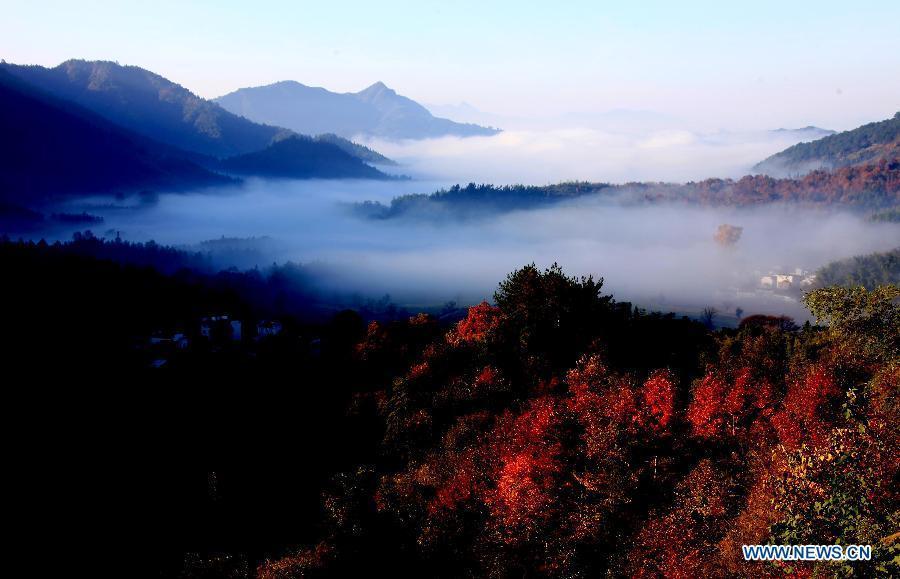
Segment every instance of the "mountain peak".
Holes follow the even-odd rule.
[[[303,90],[268,90],[272,87],[260,87],[241,89],[215,100],[225,109],[253,120],[283,127],[305,134],[334,133],[346,138],[362,135],[393,139],[415,139],[439,137],[449,135],[464,136],[496,134],[496,130],[475,125],[468,125],[433,116],[425,107],[398,93],[383,82],[379,81],[358,92],[334,93],[322,88],[307,87]],[[304,86],[296,83],[295,89]]]
[[[115,73],[120,74],[124,74],[137,72],[153,74],[146,70],[136,66],[122,65],[115,61],[103,60],[70,59],[59,64],[55,69],[64,71],[71,75],[77,73],[96,74],[100,73],[107,74]]]
[[[357,94],[364,95],[379,94],[385,92],[392,94],[396,94],[396,92],[388,87],[381,81],[378,81],[373,84]]]
[[[126,129],[183,150],[215,157],[224,157],[246,153],[266,147],[283,129],[260,125],[234,115],[214,103],[204,100],[183,87],[151,71],[135,66],[106,61],[68,60],[51,69],[35,66],[8,66],[7,70],[23,81],[55,96],[75,103]]]
[[[104,66],[108,67],[113,66],[118,66],[117,62],[106,60],[89,60],[72,58],[74,59],[69,59],[59,64],[56,68],[62,69],[79,68],[77,67],[86,68],[92,68]]]
[[[135,65],[124,65],[115,61],[103,60],[96,60],[70,59],[49,70],[63,74],[72,82],[77,84],[83,83],[88,90],[119,90],[126,86],[134,90],[146,89],[150,87],[157,91],[164,90],[177,92],[194,99],[199,99],[195,95],[180,85],[153,72]]]
[[[302,87],[311,88],[306,85],[294,80],[282,80],[278,81],[266,86],[279,87]]]

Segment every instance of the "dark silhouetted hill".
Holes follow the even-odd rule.
[[[187,151],[210,157],[228,157],[261,150],[278,140],[294,134],[287,129],[259,124],[231,113],[215,103],[199,97],[183,87],[153,72],[134,66],[123,66],[113,62],[70,60],[54,68],[5,64],[1,68],[23,81],[53,96],[76,103],[116,124],[160,142],[169,144]],[[323,136],[321,140],[333,143],[365,162],[391,164],[390,160],[374,151],[336,136]]]
[[[0,132],[3,136],[3,153],[0,157],[0,197],[10,203],[30,205],[52,197],[81,194],[124,192],[146,189],[177,189],[230,183],[231,179],[215,174],[185,158],[185,153],[127,131],[78,106],[43,94],[0,70]]]
[[[240,154],[264,148],[277,137],[289,133],[283,129],[257,124],[232,114],[214,103],[198,97],[187,89],[157,74],[135,66],[122,66],[114,62],[70,60],[54,68],[35,66],[4,65],[5,71],[59,98],[72,101],[119,125],[164,143],[205,155],[222,157]]]
[[[270,177],[303,179],[308,178],[343,178],[386,179],[390,177],[363,162],[337,145],[325,142],[321,142],[307,136],[295,135],[276,142],[262,150],[222,160],[220,167],[227,172],[237,174],[250,174]]]
[[[396,139],[417,139],[447,136],[474,136],[495,134],[498,130],[477,125],[459,123],[433,116],[425,107],[378,82],[358,93],[334,93],[319,87],[310,87],[294,81],[285,81],[266,86],[240,89],[215,100],[226,109],[254,121],[282,126],[307,134],[333,133],[346,137],[358,135]]]

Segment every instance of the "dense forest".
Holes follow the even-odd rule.
[[[29,540],[46,530],[46,520],[55,520],[54,532],[67,537],[54,551],[66,554],[66,565],[124,577],[250,577],[205,570],[219,552],[238,553],[252,568],[264,555],[314,537],[314,525],[296,527],[296,521],[318,518],[318,494],[330,474],[366,457],[359,454],[371,446],[346,417],[359,367],[348,364],[354,344],[365,338],[366,320],[377,319],[387,326],[411,315],[385,300],[354,304],[355,311],[342,310],[332,301],[323,306],[306,269],[289,263],[266,271],[214,271],[205,252],[185,252],[151,243],[109,242],[82,233],[69,243],[0,240],[4,279],[0,292],[4,322],[0,347],[8,379],[6,431],[19,433],[7,456],[9,493],[17,499],[6,515],[24,538],[20,554],[31,561],[46,556],[46,542]],[[243,324],[240,333],[227,335],[221,323],[204,336],[203,323],[211,316],[224,316]],[[274,458],[302,447],[303,461],[280,464]],[[207,488],[209,472],[219,472],[218,491]],[[257,466],[271,459],[261,477]],[[95,522],[93,531],[84,530],[87,520]]]
[[[163,577],[258,577],[265,579],[383,574],[394,576],[603,576],[659,577],[896,576],[897,565],[899,405],[900,287],[818,289],[804,298],[824,327],[795,325],[789,318],[749,315],[734,329],[713,330],[687,318],[643,311],[602,293],[603,279],[569,278],[556,266],[541,271],[531,264],[508,275],[488,302],[470,308],[462,319],[392,310],[388,316],[347,310],[309,316],[291,314],[289,305],[318,299],[285,279],[287,271],[210,273],[204,256],[148,244],[103,241],[83,233],[67,244],[2,241],[4,271],[19,282],[1,287],[8,331],[0,344],[11,367],[39,369],[42,374],[118,371],[132,382],[121,400],[139,396],[145,412],[97,418],[91,391],[78,394],[71,413],[49,428],[48,433],[89,415],[104,433],[114,422],[117,436],[74,456],[106,464],[77,479],[43,464],[15,476],[59,481],[41,508],[125,512],[130,563]],[[778,565],[743,562],[742,543],[871,543],[875,554],[872,562]],[[143,463],[110,461],[106,453],[134,452],[149,435],[156,452],[190,453],[190,469],[166,462],[148,472]],[[202,321],[224,313],[244,323],[243,335],[203,334]],[[185,349],[164,345],[172,331],[185,336]],[[69,445],[84,444],[88,430],[71,430]],[[264,335],[275,315],[284,331]],[[235,459],[236,447],[256,458],[248,463]],[[152,385],[153,398],[142,398],[144,382]],[[197,465],[197,451],[210,466]]]
[[[811,142],[799,143],[762,161],[754,167],[755,171],[776,175],[801,175],[818,168],[835,168],[871,162],[883,158],[896,157],[900,149],[900,111],[890,119],[866,124],[855,129],[828,136]]]
[[[871,290],[880,285],[889,284],[900,284],[900,247],[891,251],[860,256],[856,256],[848,259],[829,263],[817,272],[817,284],[821,286],[839,285],[846,286],[863,286]]]
[[[375,460],[335,476],[323,498],[328,524],[320,543],[262,564],[258,577],[272,579],[381,573],[417,576],[605,576],[656,577],[896,576],[897,526],[898,361],[900,341],[900,287],[887,285],[874,290],[827,288],[808,295],[807,305],[829,328],[798,327],[782,317],[748,316],[737,329],[712,333],[689,321],[644,314],[599,293],[603,283],[566,277],[557,267],[541,272],[531,265],[511,274],[494,295],[496,304],[472,307],[467,318],[420,349],[404,372],[371,392],[360,393],[358,405],[380,416],[381,451]],[[741,544],[871,543],[876,554],[870,563],[753,564],[742,561]],[[410,355],[394,329],[373,324],[353,355],[361,363]],[[414,317],[405,332],[432,322]]]
[[[507,211],[540,207],[583,196],[595,194],[614,189],[613,185],[604,183],[568,182],[545,186],[526,186],[522,185],[500,186],[470,183],[464,187],[457,185],[429,194],[409,194],[393,198],[388,206],[379,202],[367,201],[354,204],[353,211],[362,216],[375,219],[388,219],[408,214],[425,215],[430,214],[435,217],[446,216],[447,209],[458,216],[470,217]]]
[[[418,194],[396,197],[388,204],[370,201],[355,204],[353,208],[358,214],[375,219],[388,219],[406,215],[442,217],[449,215],[476,217],[500,212],[534,208],[587,196],[595,196],[626,204],[673,203],[706,206],[752,206],[776,203],[794,203],[813,206],[840,206],[858,209],[893,208],[900,204],[900,156],[866,165],[846,167],[832,171],[818,170],[798,179],[778,179],[762,175],[749,175],[737,180],[716,178],[682,184],[662,183],[629,183],[621,184],[574,182],[543,186],[499,186],[470,183],[464,187],[458,185],[429,194]]]
[[[242,270],[232,267],[222,270],[217,265],[223,255],[233,259],[248,249],[240,240],[226,239],[206,241],[189,250],[160,245],[152,241],[143,243],[97,237],[88,231],[74,233],[72,241],[48,243],[0,238],[0,255],[8,265],[8,277],[19,281],[2,288],[10,303],[30,302],[35,295],[51,292],[57,295],[50,309],[61,312],[70,309],[88,323],[93,310],[102,311],[107,309],[101,299],[108,287],[124,286],[116,293],[123,299],[119,306],[125,318],[143,318],[144,302],[171,314],[147,316],[148,321],[157,320],[161,328],[173,324],[183,326],[196,323],[203,309],[210,314],[227,305],[244,312],[251,312],[258,317],[285,316],[319,324],[345,308],[352,308],[368,319],[382,320],[407,317],[410,313],[392,302],[389,296],[374,298],[332,290],[329,282],[333,272],[323,265],[287,262],[266,267]],[[161,283],[187,288],[199,288],[217,295],[228,296],[227,300],[214,300],[205,306],[200,302],[184,307],[177,299],[180,293],[152,298],[154,288],[133,288],[146,299],[134,299],[129,280],[136,274],[152,276]],[[80,308],[69,294],[54,288],[84,286],[92,305]],[[82,262],[99,273],[94,276],[79,276],[75,267]],[[21,315],[55,317],[58,313],[32,312],[25,308]],[[455,306],[440,306],[433,313],[449,314],[458,310]],[[176,300],[172,308],[167,305],[169,300]],[[141,332],[149,331],[149,327],[139,327]]]

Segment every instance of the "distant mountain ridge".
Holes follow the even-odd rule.
[[[158,146],[164,144],[170,147],[169,157],[181,159],[217,172],[230,165],[225,160],[239,156],[242,175],[267,174],[273,162],[281,167],[284,175],[300,178],[385,177],[365,163],[370,162],[388,165],[393,162],[374,151],[335,135],[325,135],[306,141],[303,147],[272,147],[275,143],[298,136],[289,129],[259,124],[228,112],[216,103],[200,98],[187,89],[157,74],[135,66],[123,66],[113,62],[69,60],[54,68],[8,64],[0,64],[0,72],[31,91],[70,104],[104,119],[124,131],[144,137]],[[287,150],[310,157],[290,159],[284,156]],[[254,172],[249,162],[261,162],[259,173]]]
[[[418,139],[448,136],[484,136],[496,134],[500,130],[467,123],[460,123],[433,116],[425,107],[378,82],[357,93],[335,93],[320,87],[310,87],[295,81],[282,81],[270,85],[240,89],[214,100],[227,110],[257,122],[283,126],[298,132],[308,134],[332,133],[348,138],[359,135],[392,139]]]
[[[2,68],[11,74],[57,97],[74,102],[125,128],[188,151],[215,157],[225,157],[263,149],[280,136],[287,136],[290,132],[278,127],[261,125],[232,114],[213,102],[203,99],[185,88],[157,74],[135,66],[124,66],[108,61],[69,60],[53,68],[5,64]]]
[[[870,123],[854,129],[835,134],[810,142],[799,143],[765,159],[753,167],[754,173],[762,173],[777,177],[800,176],[818,169],[833,169],[870,163],[882,159],[892,159],[900,156],[900,111],[890,119]]]
[[[770,131],[772,133],[776,135],[789,135],[799,137],[805,141],[818,139],[832,135],[837,134],[837,131],[831,130],[809,125],[809,126],[797,128],[780,128]]]

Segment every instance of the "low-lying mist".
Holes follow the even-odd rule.
[[[368,140],[366,145],[400,162],[403,172],[417,178],[498,184],[546,184],[575,180],[621,183],[637,181],[666,181],[683,182],[714,177],[739,177],[749,173],[755,163],[802,140],[816,138],[800,131],[775,131],[703,133],[685,129],[670,129],[647,131],[606,131],[598,128],[509,129],[492,137],[446,138],[412,141]]]
[[[193,194],[163,194],[154,203],[126,206],[96,200],[69,208],[103,216],[105,222],[94,233],[136,241],[154,241],[218,255],[218,267],[262,267],[287,261],[321,264],[329,274],[322,284],[331,291],[373,297],[389,293],[394,301],[412,309],[456,300],[461,306],[490,298],[498,282],[512,270],[532,261],[543,268],[557,261],[569,275],[604,276],[606,291],[644,307],[690,313],[710,305],[726,315],[740,308],[747,314],[761,312],[806,317],[801,305],[775,293],[757,290],[760,274],[815,269],[832,260],[895,247],[900,231],[896,224],[866,222],[863,217],[852,213],[776,206],[748,209],[718,209],[678,206],[621,206],[610,200],[592,197],[531,211],[520,211],[470,220],[404,217],[390,220],[365,220],[349,210],[346,203],[370,199],[386,201],[403,193],[429,192],[447,184],[442,182],[296,181],[253,180],[239,187]],[[713,240],[719,225],[726,223],[744,228],[736,244],[724,247]],[[217,245],[201,242],[223,238],[257,239],[239,243],[246,252],[217,251]]]

